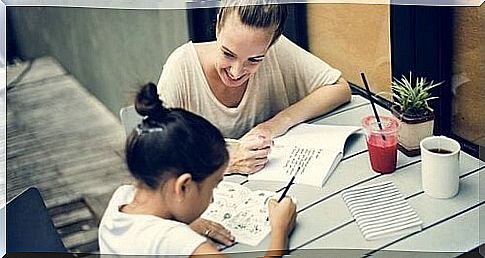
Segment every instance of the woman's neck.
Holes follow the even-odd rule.
[[[246,91],[248,82],[246,81],[244,84],[236,88],[232,88],[228,87],[221,82],[219,83],[211,83],[209,84],[210,88],[214,95],[218,100],[220,102],[227,107],[233,108],[239,106],[244,96],[245,92]]]

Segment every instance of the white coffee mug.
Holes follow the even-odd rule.
[[[421,167],[422,179],[422,186],[425,193],[434,198],[450,198],[456,195],[459,189],[459,173],[460,169],[459,164],[460,144],[456,141],[450,138],[443,136],[431,136],[424,139],[420,142],[421,157],[422,169]]]

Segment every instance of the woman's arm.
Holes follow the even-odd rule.
[[[341,78],[336,83],[331,85],[321,86],[305,97],[296,103],[285,109],[280,112],[272,118],[254,127],[248,134],[258,134],[263,136],[272,138],[284,134],[288,129],[297,124],[326,113],[345,103],[350,101],[351,97],[351,93],[349,85],[345,79]]]
[[[230,161],[227,169],[227,173],[237,172],[245,174],[249,174],[254,173],[262,169],[268,161],[267,156],[271,150],[272,139],[285,133],[288,129],[297,124],[326,113],[351,100],[351,93],[349,85],[345,79],[341,78],[334,84],[321,86],[299,101],[278,113],[272,118],[264,122],[257,125],[241,138],[241,145],[236,150],[230,151]]]
[[[297,124],[302,122],[324,114],[349,101],[351,96],[350,88],[346,80],[341,76],[341,72],[328,64],[323,60],[282,36],[274,46],[274,55],[278,63],[278,67],[281,73],[291,105],[268,120],[256,126],[252,131],[258,131],[268,137],[275,137],[284,134],[288,129]]]
[[[283,134],[294,125],[324,114],[349,101],[351,97],[350,88],[346,80],[341,77],[341,72],[332,67],[319,58],[301,48],[283,36],[275,44],[270,54],[278,63],[277,67],[272,68],[283,77],[283,84],[269,84],[268,87],[287,87],[288,102],[292,104],[268,120],[257,125],[240,139],[246,146],[236,155],[231,155],[228,171],[239,171],[246,174],[254,173],[262,169],[267,162],[267,155],[270,151],[273,138]]]

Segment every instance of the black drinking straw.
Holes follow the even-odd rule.
[[[361,76],[367,92],[369,99],[371,103],[372,108],[376,118],[379,128],[381,131],[383,130],[381,122],[376,108],[374,102],[373,98],[364,73],[361,73]],[[384,141],[386,140],[384,135],[382,133],[381,135]]]

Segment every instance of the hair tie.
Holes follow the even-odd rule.
[[[138,124],[136,128],[137,134],[139,135],[147,133],[156,132],[160,132],[164,130],[164,129],[160,127],[150,128],[143,128],[141,124]]]

